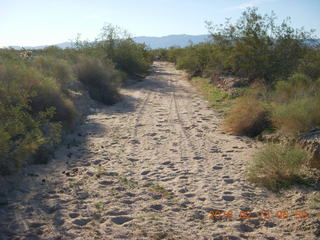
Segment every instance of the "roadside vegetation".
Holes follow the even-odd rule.
[[[298,147],[289,145],[269,143],[266,147],[257,152],[253,159],[250,163],[248,167],[248,177],[251,182],[261,184],[274,191],[278,191],[282,188],[290,187],[289,186],[296,183],[302,183],[306,180],[301,177],[304,172],[305,168],[305,164],[308,160],[308,155],[306,151]]]
[[[129,35],[120,35],[121,29],[108,24],[102,30],[97,40],[90,42],[76,40],[75,47],[63,50],[55,47],[50,47],[40,50],[33,50],[32,53],[26,50],[0,49],[0,174],[6,175],[17,171],[28,162],[46,162],[49,153],[61,140],[62,133],[72,128],[78,120],[81,113],[71,93],[80,89],[74,86],[81,86],[87,91],[91,98],[105,104],[112,104],[121,99],[117,88],[128,78],[140,78],[146,76],[153,57],[144,45],[134,43]]]
[[[284,20],[281,24],[276,24],[276,17],[273,13],[269,15],[260,15],[257,8],[248,8],[242,14],[238,21],[234,23],[228,20],[224,24],[218,25],[207,23],[207,27],[211,36],[211,41],[182,48],[161,49],[153,51],[157,58],[173,62],[178,69],[183,69],[187,72],[192,83],[205,90],[205,95],[213,106],[218,110],[225,113],[224,124],[225,131],[233,134],[254,137],[272,133],[296,139],[303,134],[320,127],[320,46],[314,39],[313,31],[291,28],[289,19]],[[260,183],[272,189],[276,189],[280,186],[292,183],[302,165],[308,164],[304,153],[298,146],[285,147],[280,144],[271,145],[261,150],[253,161],[253,167],[249,168],[249,174],[252,181]],[[225,79],[235,79],[233,83],[226,83]],[[274,170],[267,173],[262,171],[269,171],[270,167]],[[225,91],[225,84],[230,91]]]

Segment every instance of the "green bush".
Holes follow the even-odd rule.
[[[144,45],[135,43],[132,39],[128,39],[119,41],[114,50],[114,54],[112,58],[117,68],[131,76],[145,77],[148,72],[151,60],[150,61],[151,56],[147,56],[148,54],[146,50]]]
[[[279,102],[284,102],[288,103],[292,100],[298,99],[309,96],[314,95],[318,89],[315,89],[316,85],[308,76],[304,75],[305,74],[296,73],[289,77],[288,79],[280,81],[277,82],[275,88],[274,94],[274,98]]]
[[[257,8],[248,8],[242,14],[238,21],[232,23],[228,20],[223,24],[214,26],[211,22],[206,24],[213,41],[183,48],[174,48],[167,50],[165,55],[168,61],[176,63],[178,68],[185,69],[192,75],[197,76],[201,76],[205,70],[216,74],[233,75],[247,78],[253,81],[257,79],[262,79],[269,83],[273,82],[277,79],[281,78],[285,79],[298,69],[300,72],[308,74],[313,78],[317,78],[319,73],[318,66],[319,50],[306,44],[306,40],[312,38],[312,32],[296,29],[290,26],[290,22],[287,19],[277,26],[275,23],[276,15],[260,15]]]
[[[202,76],[203,73],[205,69],[207,69],[208,65],[210,61],[211,46],[210,43],[203,43],[195,46],[191,46],[186,48],[185,49],[181,55],[177,58],[176,63],[178,69],[184,69],[190,74],[193,76]]]
[[[30,106],[30,110],[32,114],[45,111],[50,108],[54,106],[55,113],[52,120],[58,122],[62,122],[63,126],[71,128],[78,115],[73,103],[68,99],[62,91],[58,82],[57,78],[45,76],[41,71],[31,66],[19,65],[21,66],[14,66],[15,70],[10,75],[7,79],[14,77],[19,81],[19,87],[27,90],[29,94]]]
[[[56,57],[50,56],[37,56],[33,61],[33,66],[40,71],[46,76],[49,77],[53,77],[61,87],[66,88],[67,88],[70,83],[76,80],[75,79],[75,78],[73,70],[71,64],[67,61],[63,59],[57,59]]]
[[[320,97],[319,93],[320,87],[320,81],[315,81],[306,75],[304,74],[299,73],[291,75],[288,79],[277,82],[271,99],[273,107],[272,114],[272,121],[274,126],[284,134],[297,135],[320,126],[320,110],[319,112]]]
[[[302,59],[300,59],[298,69],[297,67],[297,71],[306,75],[312,79],[315,80],[320,78],[320,49],[319,47],[317,48],[309,48],[306,53]]]
[[[317,127],[320,127],[320,113],[319,109],[320,103],[320,95],[316,97],[307,97],[293,100],[288,103],[286,103],[275,105],[272,114],[272,119],[273,125],[283,133],[291,135],[296,135],[300,134]]]
[[[176,64],[177,63],[177,59],[184,53],[185,49],[183,48],[175,47],[171,47],[167,52],[166,56],[166,60],[168,61]]]
[[[36,79],[28,79],[29,76],[34,78],[33,71],[20,65],[0,66],[0,142],[0,174],[8,174],[18,170],[39,148],[42,145],[49,142],[55,142],[59,141],[60,124],[51,123],[50,121],[54,113],[54,109],[45,109],[44,111],[31,114],[32,110],[30,104],[30,98],[36,95],[31,91],[32,87],[24,85],[24,81],[29,80],[28,83],[32,82]]]
[[[297,182],[301,181],[299,175],[301,171],[303,166],[307,163],[308,158],[308,154],[302,149],[298,147],[288,146],[280,144],[269,144],[257,152],[254,157],[249,164],[248,169],[248,178],[251,182],[263,185],[269,189],[276,191],[284,187],[287,187]]]
[[[299,64],[299,60],[303,57],[308,48],[305,43],[306,39],[311,38],[311,33],[297,29],[293,29],[288,21],[284,21],[279,25],[275,25],[275,15],[263,15],[259,14],[257,8],[248,8],[241,16],[234,25],[229,21],[222,25],[216,25],[208,24],[208,28],[214,41],[214,58],[219,68],[219,72],[236,75],[253,79],[259,78],[271,82],[280,77],[286,78],[295,70]]]
[[[79,51],[85,55],[99,59],[106,65],[107,69],[110,64],[110,61],[115,65],[116,69],[127,74],[127,75],[135,77],[145,77],[153,60],[153,56],[152,52],[147,50],[146,46],[142,44],[135,43],[128,33],[116,26],[110,24],[103,27],[99,36],[96,41],[93,42],[81,41],[78,39],[75,44]]]
[[[55,88],[45,84],[41,84],[33,87],[36,94],[30,98],[30,104],[32,113],[42,112],[51,107],[54,107],[55,113],[51,120],[62,123],[64,127],[68,128],[72,128],[78,116],[78,113],[72,101],[65,96],[58,88]]]
[[[121,79],[119,73],[114,69],[112,65],[107,66],[102,64],[102,62],[96,59],[85,57],[87,58],[80,58],[77,67],[77,76],[80,82],[82,82],[88,89],[89,93],[92,98],[105,104],[113,104],[119,100],[120,96],[117,89],[121,83]]]

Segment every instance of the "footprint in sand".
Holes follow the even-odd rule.
[[[150,173],[150,171],[148,170],[144,170],[146,171],[141,172],[141,175],[146,175]]]
[[[140,144],[140,142],[141,141],[137,140],[134,139],[129,142],[132,144]]]
[[[84,226],[92,220],[88,218],[83,218],[81,219],[77,219],[72,222],[74,224],[80,226]]]
[[[100,181],[99,184],[104,185],[111,185],[115,182],[113,181]]]
[[[227,184],[231,184],[235,182],[234,181],[233,179],[224,179],[224,182],[229,183]]]
[[[164,208],[163,207],[161,204],[153,204],[155,205],[150,205],[149,208],[153,210],[160,211]]]
[[[132,158],[128,158],[128,161],[132,162],[136,162],[140,160],[138,159]]]
[[[227,195],[223,195],[225,196],[222,196],[222,199],[226,201],[232,201],[236,198],[233,196]]]
[[[220,170],[224,167],[217,165],[212,168],[214,170]]]
[[[121,225],[132,220],[133,220],[133,218],[125,216],[121,216],[117,217],[111,218],[111,221],[116,224],[119,225]]]
[[[192,198],[196,196],[196,194],[190,193],[186,193],[188,194],[183,195],[188,198]]]

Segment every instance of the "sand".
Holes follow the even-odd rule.
[[[184,72],[176,70],[172,64],[156,61],[153,66],[154,72],[144,80],[121,89],[124,100],[110,107],[98,105],[73,134],[68,135],[64,143],[57,150],[53,159],[47,165],[34,165],[28,166],[12,188],[7,204],[0,207],[0,239],[191,239],[317,239],[313,232],[317,222],[309,218],[295,219],[292,212],[304,208],[306,203],[306,194],[300,189],[294,189],[278,195],[246,181],[245,168],[252,155],[261,145],[249,138],[234,136],[223,133],[219,116],[189,83]],[[270,219],[266,211],[262,215],[251,213],[252,219],[246,219],[245,212],[251,210],[255,212],[271,210]],[[210,211],[225,211],[222,219],[210,219]],[[274,214],[279,210],[288,210],[290,216],[286,219],[280,219]],[[307,224],[312,224],[309,229],[303,228]]]

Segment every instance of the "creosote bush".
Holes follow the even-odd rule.
[[[291,27],[289,19],[284,20],[281,24],[277,24],[275,14],[263,15],[259,13],[257,8],[247,8],[236,22],[228,20],[223,24],[217,25],[206,23],[212,41],[182,48],[161,49],[156,52],[161,59],[166,59],[176,64],[177,68],[186,70],[193,77],[197,76],[211,78],[215,76],[230,76],[235,79],[240,78],[245,79],[250,87],[245,87],[236,91],[241,98],[235,102],[225,120],[225,127],[227,131],[240,135],[255,136],[266,130],[279,131],[286,135],[297,135],[320,127],[319,106],[320,78],[320,45],[311,39],[317,39],[312,30],[308,31]],[[263,87],[253,87],[259,83],[263,83]],[[227,99],[222,99],[221,104],[228,103]],[[217,78],[217,81],[223,81],[223,78]],[[216,97],[216,92],[211,94]],[[220,82],[213,82],[215,84]]]
[[[300,176],[301,171],[304,165],[306,165],[308,160],[308,154],[304,150],[299,147],[285,145],[279,144],[268,144],[262,149],[257,152],[254,157],[251,161],[249,165],[247,170],[248,174],[248,178],[251,182],[259,184],[264,186],[271,190],[276,191],[280,190],[282,188],[288,187],[293,184],[301,181]]]
[[[109,24],[102,27],[99,37],[95,41],[91,42],[77,40],[75,44],[78,50],[86,55],[93,57],[99,56],[99,59],[104,63],[112,62],[116,69],[122,72],[131,77],[145,77],[149,71],[149,68],[152,62],[153,58],[153,54],[147,49],[146,45],[142,44],[135,43],[128,33],[120,28],[113,25]]]
[[[91,58],[80,58],[77,67],[77,74],[79,81],[83,83],[88,89],[90,95],[93,99],[101,102],[105,104],[112,104],[116,102],[121,98],[117,90],[121,82],[120,76],[117,72],[112,65],[103,65],[101,61]]]
[[[151,55],[144,45],[134,43],[130,37],[121,38],[114,27],[110,26],[103,29],[101,38],[91,43],[87,42],[82,42],[75,44],[76,48],[68,49],[60,49],[56,47],[49,47],[44,49],[32,51],[32,57],[25,58],[21,57],[22,50],[6,49],[0,49],[0,174],[10,174],[18,170],[27,163],[31,162],[44,163],[49,159],[49,155],[53,148],[61,139],[62,131],[70,130],[80,115],[72,97],[75,92],[79,90],[75,81],[81,81],[91,97],[96,100],[106,104],[112,104],[118,101],[120,97],[118,90],[122,80],[126,75],[144,77],[147,73],[152,60]]]
[[[73,71],[71,63],[70,64],[67,60],[61,59],[57,59],[56,57],[52,56],[39,56],[35,58],[33,62],[33,66],[44,74],[48,77],[53,77],[60,86],[64,88],[67,88],[70,83],[74,81],[75,81],[75,75]]]
[[[316,97],[307,97],[293,100],[288,103],[281,104],[275,105],[272,114],[272,119],[273,125],[283,133],[287,135],[291,135],[296,136],[304,133],[312,129],[320,126],[320,95]]]
[[[28,84],[34,82],[39,75],[34,70],[18,65],[12,65],[4,66],[0,66],[0,144],[0,174],[9,174],[16,171],[25,164],[26,161],[38,150],[40,146],[49,142],[53,142],[57,143],[59,140],[61,125],[58,123],[51,122],[55,108],[49,108],[42,111],[34,112],[31,106],[31,98],[37,95]],[[27,86],[23,84],[28,83]]]

